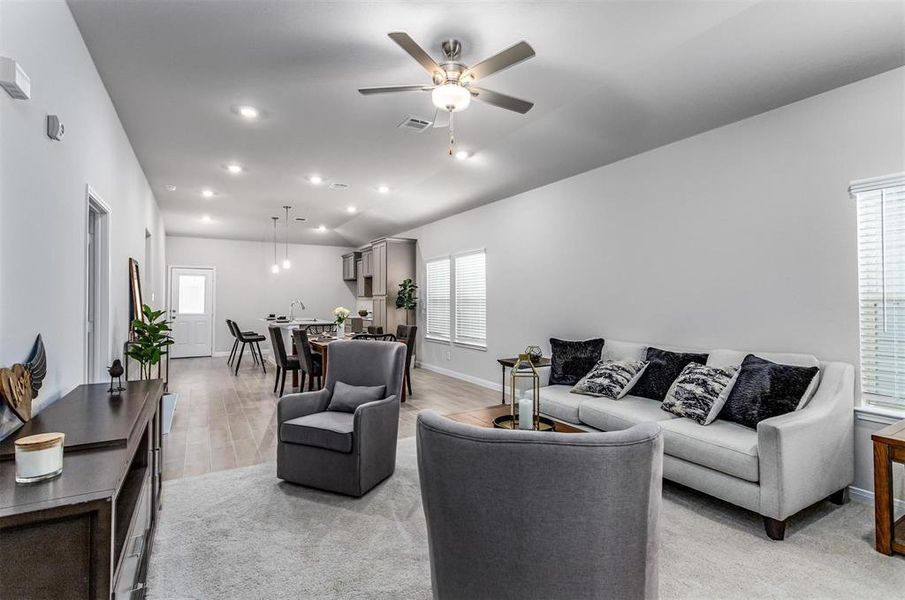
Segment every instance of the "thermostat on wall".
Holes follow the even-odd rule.
[[[30,99],[30,80],[22,67],[11,58],[0,56],[0,87],[3,87],[10,96],[15,99]]]

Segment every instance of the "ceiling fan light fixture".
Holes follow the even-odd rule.
[[[453,112],[458,112],[464,110],[470,105],[471,99],[471,93],[464,87],[455,83],[449,83],[436,87],[432,92],[432,102],[437,108]]]

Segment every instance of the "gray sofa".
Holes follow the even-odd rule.
[[[853,482],[854,368],[846,363],[822,362],[810,355],[750,351],[760,357],[784,364],[820,367],[819,385],[808,403],[798,411],[761,421],[755,430],[730,422],[718,420],[705,427],[662,410],[658,401],[628,395],[618,401],[569,393],[572,386],[548,386],[549,370],[542,370],[541,413],[562,421],[604,431],[621,430],[641,423],[656,422],[664,433],[664,477],[762,515],[768,536],[774,539],[783,539],[786,519],[804,508],[827,498],[837,503],[845,502],[847,486]],[[609,360],[644,359],[648,344],[606,340],[602,357]],[[708,365],[740,365],[748,351],[710,350]],[[676,348],[652,344],[666,350],[703,352],[699,349]]]
[[[426,410],[418,415],[417,441],[419,474],[428,535],[433,593],[439,599],[609,598],[614,599],[649,599],[658,597],[659,512],[661,501],[663,441],[655,424],[644,424],[619,432],[578,435],[479,428],[450,420]]]

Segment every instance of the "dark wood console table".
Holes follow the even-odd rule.
[[[162,462],[161,400],[164,388],[162,380],[126,382],[126,390],[118,396],[107,395],[107,383],[80,386],[42,411],[0,444],[0,598],[143,598],[147,566],[159,504]],[[66,433],[62,474],[54,479],[30,485],[15,484],[14,440],[31,434],[58,431]]]
[[[905,421],[899,421],[874,433],[871,437],[874,443],[874,504],[877,522],[876,541],[877,552],[890,555],[894,553],[905,554],[905,517],[896,520],[893,508],[894,500],[892,482],[892,462],[905,463]]]

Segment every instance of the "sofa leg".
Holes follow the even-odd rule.
[[[843,505],[849,502],[849,494],[848,487],[847,487],[830,495],[828,499],[834,504],[839,505]]]
[[[786,521],[781,521],[765,516],[763,518],[764,525],[767,535],[771,540],[780,541],[784,539],[786,525]]]

